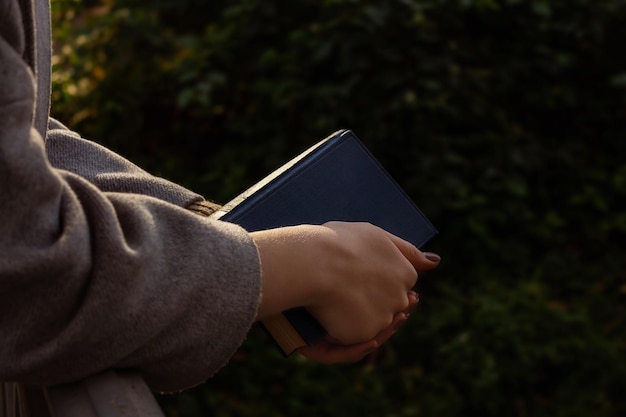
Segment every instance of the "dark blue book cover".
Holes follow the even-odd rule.
[[[249,231],[255,231],[301,224],[320,224],[330,221],[370,222],[420,247],[438,233],[428,219],[368,150],[351,130],[341,130],[321,141],[275,171],[224,206],[213,217],[240,225]],[[325,336],[325,330],[303,309],[295,309],[284,312],[274,323],[262,322],[286,356],[304,344],[312,345]],[[296,328],[295,335],[290,327]]]

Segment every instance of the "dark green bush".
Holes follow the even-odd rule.
[[[420,279],[421,307],[391,342],[361,364],[326,367],[296,357],[282,359],[257,328],[228,367],[198,389],[159,399],[170,416],[435,416],[626,416],[623,386],[626,376],[626,205],[626,58],[622,45],[626,35],[626,8],[622,0],[410,0],[382,2],[370,0],[282,1],[117,0],[54,1],[57,46],[52,113],[86,136],[98,140],[150,170],[224,202],[304,148],[339,128],[353,128],[441,231],[429,248],[443,254],[442,267]]]

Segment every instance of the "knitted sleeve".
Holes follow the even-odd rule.
[[[197,196],[184,190],[162,192],[173,185],[166,183],[144,192],[133,188],[144,182],[132,179],[144,174],[118,171],[128,189],[106,188],[115,181],[99,174],[93,176],[53,166],[48,159],[42,137],[32,126],[35,91],[32,73],[22,60],[24,43],[15,15],[14,0],[0,3],[0,219],[0,379],[39,384],[53,384],[71,381],[108,368],[135,368],[142,372],[154,390],[179,390],[202,382],[224,365],[242,342],[255,318],[260,295],[260,267],[256,248],[248,233],[235,225],[210,220],[179,207],[199,201]]]
[[[108,149],[92,141],[81,138],[78,134],[70,130],[55,119],[50,119],[45,145],[49,161],[54,167],[72,172],[87,180],[103,191],[130,193],[148,195],[183,207],[203,199],[201,196],[165,179],[153,176],[129,161]]]

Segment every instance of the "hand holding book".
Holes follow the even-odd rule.
[[[373,352],[380,346],[385,343],[408,318],[411,313],[417,306],[419,298],[414,291],[409,291],[409,297],[410,303],[406,310],[395,314],[391,325],[369,340],[361,343],[349,345],[344,345],[335,339],[327,336],[312,346],[303,346],[298,349],[299,353],[313,360],[323,364],[346,363],[355,362],[360,360],[365,356]]]
[[[271,242],[285,238],[280,234],[304,229],[290,229],[297,225],[326,225],[330,221],[365,223],[378,226],[388,232],[387,239],[404,239],[419,249],[438,232],[419,209],[351,131],[342,129],[314,145],[267,176],[218,210],[210,217],[239,224],[251,232],[269,231],[255,235]],[[312,304],[310,298],[295,307],[260,320],[263,326],[286,357],[300,347],[317,345],[329,333],[303,306]],[[275,306],[265,310],[270,311],[279,310],[287,297],[307,295],[307,282],[292,286],[289,280],[297,277],[285,276],[283,282],[276,282],[275,289],[269,288],[270,294],[277,294]],[[305,258],[308,253],[292,250],[298,247],[306,249],[303,241],[288,238],[282,242],[284,249],[292,251],[295,260]],[[372,320],[371,310],[368,317],[359,317],[357,323],[365,322],[372,328],[381,328],[381,321],[389,323],[391,319],[388,311]],[[351,330],[344,324],[336,323],[344,328],[334,332],[341,332],[346,341],[363,338],[363,327]],[[320,258],[308,265],[312,271],[339,257]],[[381,292],[382,305],[389,301],[390,294],[399,292],[396,285]],[[363,246],[376,241],[364,236]],[[285,267],[278,262],[274,268],[278,270]],[[304,293],[290,294],[295,289]],[[317,310],[318,315],[326,315],[323,311]],[[403,263],[405,270],[411,261]],[[363,277],[371,277],[368,271]]]
[[[417,280],[416,270],[430,269],[437,265],[411,244],[369,223],[331,222],[320,226],[308,225],[286,227],[251,233],[259,249],[263,271],[263,299],[259,313],[260,321],[295,306],[305,307],[327,331],[329,336],[344,344],[357,344],[371,339],[390,326],[396,313],[404,311],[410,305],[409,292]]]

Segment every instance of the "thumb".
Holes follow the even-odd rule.
[[[421,271],[433,269],[439,265],[441,258],[438,254],[431,252],[421,252],[420,250],[421,255],[419,263],[419,266],[416,266],[416,270]]]
[[[399,237],[389,233],[389,236],[396,246],[405,257],[414,267],[418,271],[430,270],[438,266],[442,258],[438,254],[431,252],[423,252],[409,242]]]

